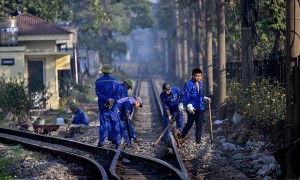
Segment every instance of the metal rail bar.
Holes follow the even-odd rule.
[[[180,169],[183,175],[183,179],[189,179],[188,172],[183,162],[178,149],[177,146],[177,144],[173,135],[171,134],[173,133],[169,133],[170,139],[171,137],[172,147],[177,158],[177,161],[180,167]],[[160,100],[159,94],[156,88],[154,81],[152,77],[152,73],[150,68],[147,66],[148,67],[151,79],[152,86],[156,96],[156,100],[160,108],[159,107],[162,118],[163,116],[163,111],[162,104]]]
[[[50,147],[42,146],[38,145],[40,144],[35,144],[29,143],[25,141],[21,141],[7,136],[1,136],[0,134],[0,141],[8,143],[21,144],[25,147],[32,150],[37,151],[42,150],[47,152],[58,156],[63,156],[61,155],[68,157],[67,159],[71,159],[73,161],[79,161],[89,165],[93,169],[92,172],[95,173],[95,177],[106,180],[108,179],[106,172],[102,166],[97,162],[96,161],[89,158],[84,157],[84,156],[69,152],[62,150],[58,150]],[[2,129],[1,127],[1,132],[3,132]],[[7,130],[4,131],[8,132]]]

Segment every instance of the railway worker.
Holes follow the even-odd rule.
[[[131,144],[129,137],[129,134],[131,138],[131,132],[133,130],[135,130],[130,128],[129,123],[131,118],[130,118],[132,114],[134,108],[137,108],[142,107],[142,99],[139,97],[134,97],[136,98],[130,97],[125,97],[123,98],[122,98],[117,101],[117,105],[119,112],[119,118],[121,135],[124,139],[126,144],[129,145]],[[129,130],[130,132],[128,132],[128,128]]]
[[[184,94],[182,90],[179,88],[175,86],[171,86],[171,84],[166,82],[162,84],[162,91],[160,95],[160,97],[164,111],[163,118],[162,130],[163,130],[167,127],[169,123],[173,123],[172,120],[174,117],[176,121],[176,127],[179,131],[179,133],[182,129],[184,124],[183,113],[184,108],[183,106],[182,99]],[[162,138],[162,141],[165,142],[169,141],[169,137],[170,129],[168,129]]]
[[[123,83],[119,83],[120,92],[119,97],[119,99],[124,97],[128,97],[128,90],[133,88],[133,81],[130,79],[125,79]]]
[[[72,104],[69,105],[70,110],[71,110],[74,115],[73,117],[72,124],[81,125],[87,125],[87,126],[89,125],[89,121],[85,113],[79,108],[78,107],[77,105],[72,103]]]
[[[103,74],[103,76],[98,78],[95,83],[95,91],[98,98],[98,103],[100,114],[100,123],[99,138],[98,147],[103,147],[104,145],[107,134],[108,129],[111,128],[112,138],[112,144],[116,145],[116,148],[120,145],[121,141],[120,130],[118,118],[118,112],[116,104],[117,104],[118,97],[120,93],[119,86],[119,82],[115,78],[110,76],[109,74],[113,72],[112,67],[108,64],[104,64],[100,69],[100,70]]]
[[[211,101],[210,97],[205,97],[203,93],[203,84],[201,80],[202,80],[202,70],[198,68],[194,68],[192,71],[192,78],[188,81],[185,83],[184,90],[184,101],[187,105],[187,122],[184,127],[181,133],[181,138],[183,138],[187,135],[193,124],[195,122],[196,126],[196,130],[195,135],[196,139],[196,143],[199,144],[201,143],[202,129],[202,127],[204,119],[204,106],[203,101]]]
[[[129,79],[124,80],[124,83],[122,83],[118,84],[120,85],[120,92],[119,99],[126,97],[128,97],[128,90],[133,88],[133,80]],[[133,125],[132,119],[130,117],[129,124],[130,132],[130,136],[136,144],[137,143],[142,140],[140,140],[140,139],[136,137]]]

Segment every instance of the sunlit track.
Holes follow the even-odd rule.
[[[173,149],[171,154],[167,154],[158,152],[156,156],[152,156],[136,153],[129,148],[125,148],[121,145],[118,149],[100,148],[95,146],[72,140],[47,136],[15,130],[5,129],[0,129],[0,140],[4,142],[12,142],[15,144],[21,144],[25,147],[28,147],[37,151],[46,151],[51,154],[63,154],[70,159],[79,159],[80,162],[89,164],[92,168],[87,169],[85,176],[100,179],[179,179],[189,179],[186,173],[177,149],[175,141],[171,145],[161,143],[159,146],[165,150],[168,149]],[[135,95],[141,96],[143,100],[143,107],[134,112],[134,116],[137,136],[143,140],[139,145],[143,147],[154,142],[161,131],[161,120],[162,114],[157,91],[155,87],[155,83],[151,76],[151,72],[146,65],[145,68],[140,71],[140,75],[136,82],[135,91]],[[143,91],[143,89],[147,89],[150,91]],[[157,147],[150,146],[153,149]],[[152,127],[150,129],[146,127]]]
[[[182,173],[171,165],[161,160],[149,157],[145,157],[118,150],[104,148],[100,148],[90,145],[75,141],[41,135],[33,133],[29,133],[21,131],[2,128],[0,130],[0,141],[6,143],[20,144],[23,146],[35,151],[46,151],[50,154],[57,154],[61,156],[63,155],[67,157],[67,159],[77,160],[83,164],[88,164],[90,168],[87,169],[86,173],[93,172],[90,174],[84,175],[92,179],[145,179],[155,177],[155,179],[182,179]]]
[[[0,128],[0,141],[4,143],[16,144],[20,144],[25,147],[37,152],[40,151],[66,158],[66,160],[73,160],[88,166],[86,170],[81,173],[77,171],[73,173],[81,177],[103,179],[109,179],[106,172],[101,164],[108,165],[104,162],[108,162],[108,160],[103,161],[103,157],[110,158],[109,153],[113,157],[115,152],[112,150],[107,150],[101,149],[78,142],[44,136],[32,133],[29,133],[21,131],[2,128]]]
[[[177,145],[171,133],[170,132],[171,144],[167,144],[163,143],[159,144],[159,147],[154,147],[152,146],[161,132],[162,132],[161,127],[162,112],[162,108],[160,102],[159,93],[156,87],[155,80],[152,75],[151,70],[148,65],[141,65],[139,71],[139,76],[136,81],[136,87],[134,92],[135,96],[140,96],[143,100],[143,108],[140,108],[134,112],[134,124],[136,131],[136,136],[143,140],[137,145],[145,148],[147,152],[153,151],[154,156],[152,157],[158,158],[169,163],[181,172],[181,179],[189,179],[187,171],[183,163],[178,150]],[[128,152],[138,154],[135,148],[125,148],[123,152]],[[168,153],[168,149],[170,151],[171,148],[172,153]]]

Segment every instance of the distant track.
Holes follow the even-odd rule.
[[[154,144],[157,138],[162,131],[161,128],[162,118],[163,114],[162,107],[159,95],[159,92],[156,87],[155,80],[157,76],[153,76],[150,68],[151,66],[147,64],[142,64],[144,65],[140,65],[139,72],[139,76],[137,77],[136,84],[134,91],[134,95],[142,97],[143,101],[143,108],[139,108],[134,114],[134,123],[135,127],[139,127],[139,130],[136,130],[137,137],[142,138],[143,142],[139,144],[145,147],[149,147],[149,152],[155,147],[147,146],[147,144]],[[167,162],[176,168],[181,174],[181,179],[189,179],[188,174],[181,157],[175,140],[171,132],[170,134],[171,144],[160,144],[161,152],[156,153],[155,158],[158,158]],[[130,148],[126,149],[127,152],[135,153],[135,149]],[[166,151],[162,151],[165,149],[172,149],[173,153],[166,153]],[[152,127],[147,129],[148,126]]]

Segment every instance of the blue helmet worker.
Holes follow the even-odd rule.
[[[162,130],[163,130],[167,127],[169,123],[173,123],[172,120],[175,119],[176,121],[176,128],[180,131],[182,130],[184,121],[183,116],[183,109],[184,111],[182,100],[184,94],[182,90],[179,88],[175,86],[171,86],[171,84],[166,82],[162,84],[162,91],[160,95],[161,100],[164,113],[163,115],[164,117],[162,125]],[[169,141],[169,137],[170,129],[168,129],[162,138],[162,141],[166,142]]]
[[[119,99],[124,97],[128,97],[128,90],[133,88],[133,81],[131,79],[128,79],[124,80],[124,82],[119,84],[120,92]]]
[[[74,112],[74,118],[73,116],[72,124],[76,124],[79,125],[81,124],[89,126],[87,125],[89,125],[89,121],[85,113],[79,108],[75,104],[71,104],[69,107],[72,112],[73,114]]]
[[[103,147],[106,139],[107,133],[109,127],[111,128],[112,138],[112,143],[116,145],[117,148],[121,142],[120,129],[119,125],[118,116],[118,111],[116,106],[118,97],[120,92],[119,87],[119,83],[115,78],[110,76],[109,74],[113,71],[111,66],[109,64],[105,64],[101,67],[100,71],[103,72],[103,76],[100,77],[96,80],[95,85],[95,91],[98,98],[98,103],[100,114],[100,123],[99,138],[98,147]]]
[[[196,142],[197,144],[201,143],[202,129],[203,122],[204,118],[204,106],[203,101],[208,101],[212,100],[209,97],[205,97],[203,93],[203,84],[201,80],[202,80],[202,70],[198,68],[194,68],[192,72],[192,78],[188,81],[185,83],[184,90],[184,101],[187,105],[187,122],[184,127],[181,133],[181,137],[184,138],[193,125],[194,121],[196,125]]]
[[[134,135],[134,129],[132,128],[130,128],[129,123],[132,123],[131,118],[130,118],[134,108],[142,107],[142,99],[139,97],[134,98],[132,97],[126,97],[122,98],[117,101],[117,105],[119,110],[119,112],[121,135],[124,139],[126,144],[130,145],[131,144],[129,136],[132,137],[132,132]],[[130,132],[127,131],[129,130]]]

